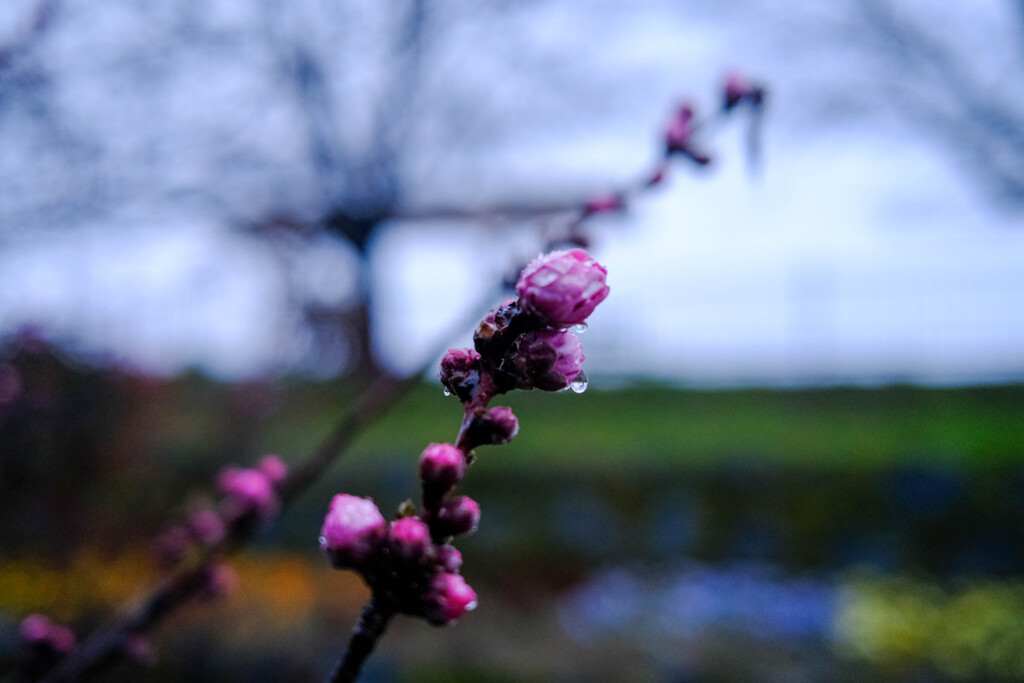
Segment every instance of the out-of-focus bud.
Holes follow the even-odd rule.
[[[692,141],[692,137],[695,130],[693,123],[694,111],[692,105],[684,104],[680,106],[665,132],[665,156],[680,153],[688,153]]]
[[[61,655],[69,653],[76,646],[76,637],[70,628],[54,622],[44,615],[40,614],[31,614],[21,622],[19,632],[22,639],[30,645],[48,648]]]
[[[157,662],[157,654],[156,650],[150,641],[146,638],[140,635],[133,635],[126,638],[124,645],[125,654],[131,659],[145,666],[151,666]]]
[[[195,510],[189,517],[186,524],[193,539],[206,546],[212,546],[224,539],[226,532],[224,523],[218,512],[206,507]]]
[[[675,155],[685,156],[701,166],[707,166],[711,161],[711,157],[700,150],[694,139],[697,128],[694,118],[694,108],[689,104],[682,104],[667,128],[665,135],[665,158]]]
[[[479,505],[473,500],[466,496],[456,496],[449,499],[441,506],[432,522],[440,536],[454,536],[474,532],[479,525],[481,514]]]
[[[203,583],[200,588],[200,596],[207,599],[215,599],[227,597],[235,593],[238,589],[240,582],[236,571],[229,565],[223,562],[216,562],[206,568],[202,579]]]
[[[500,406],[489,409],[481,415],[474,416],[467,430],[467,438],[471,449],[481,445],[500,445],[508,443],[518,434],[519,428],[518,420],[509,407]]]
[[[579,338],[570,332],[547,329],[529,332],[520,336],[509,355],[509,361],[514,369],[518,388],[526,390],[535,388],[547,391],[557,391],[568,388],[582,371],[582,363],[585,359]]]
[[[260,461],[257,467],[266,477],[269,482],[274,486],[278,485],[287,475],[287,467],[279,456],[271,454],[263,457]]]
[[[413,516],[393,521],[390,526],[389,539],[391,550],[395,557],[414,562],[418,562],[427,558],[433,545],[429,529],[425,523]]]
[[[436,560],[438,565],[447,573],[456,573],[461,568],[463,561],[461,552],[453,546],[449,544],[444,544],[436,547]]]
[[[176,525],[163,532],[156,540],[154,550],[157,564],[163,568],[170,568],[182,561],[192,548],[194,538],[189,528],[184,526]]]
[[[433,625],[445,625],[453,623],[462,616],[465,612],[473,610],[477,605],[477,596],[475,592],[465,581],[461,575],[446,573],[436,574],[432,580],[425,601],[425,616]]]
[[[540,255],[524,268],[516,285],[520,308],[541,318],[550,326],[560,328],[583,323],[594,310],[608,295],[609,289],[606,283],[607,270],[580,248],[566,251],[556,251]]]
[[[587,201],[584,206],[584,214],[588,216],[600,213],[614,212],[623,210],[626,206],[625,199],[621,194],[611,194],[594,197]]]
[[[447,393],[453,394],[463,402],[470,400],[472,391],[479,380],[479,365],[480,355],[475,349],[448,349],[440,364],[439,378]]]
[[[320,548],[331,560],[335,567],[361,569],[375,554],[388,533],[388,524],[372,500],[346,494],[338,494],[332,500],[321,530],[319,540]]]
[[[275,491],[271,482],[265,473],[257,469],[246,469],[230,467],[221,472],[218,479],[218,487],[225,496],[230,515],[239,517],[249,514],[255,514],[258,519],[265,520],[271,518],[277,513],[278,505]]]
[[[420,473],[422,481],[426,485],[447,491],[463,478],[466,468],[466,458],[461,450],[450,444],[430,444],[422,453],[420,459]]]
[[[764,98],[764,92],[763,88],[749,80],[744,76],[736,72],[727,74],[724,85],[722,106],[724,111],[730,111],[742,103],[746,102],[756,109],[762,105]]]
[[[664,181],[667,171],[667,164],[663,164],[659,165],[645,183],[645,187],[652,187],[660,184]]]

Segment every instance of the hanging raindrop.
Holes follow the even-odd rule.
[[[572,329],[576,334],[581,334],[585,333],[588,329],[588,325],[584,322],[574,325]]]
[[[582,368],[576,378],[571,382],[570,387],[572,391],[578,394],[584,393],[588,386],[588,379]]]

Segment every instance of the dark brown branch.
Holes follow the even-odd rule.
[[[391,610],[379,604],[376,598],[371,598],[365,607],[353,632],[345,653],[342,659],[329,679],[329,683],[350,683],[356,680],[365,661],[374,649],[377,641],[383,633],[393,614]]]

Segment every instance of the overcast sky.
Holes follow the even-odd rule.
[[[490,141],[485,155],[456,150],[447,165],[437,151],[422,157],[458,199],[461,173],[477,199],[561,186],[575,194],[614,188],[650,163],[669,112],[683,94],[710,108],[717,104],[716,83],[727,68],[747,69],[771,89],[764,164],[755,175],[743,166],[742,126],[714,136],[715,168],[700,174],[680,165],[666,185],[638,200],[626,215],[594,221],[594,255],[607,266],[612,293],[593,318],[584,343],[590,377],[618,374],[653,376],[709,385],[913,381],[943,383],[1024,379],[1024,212],[996,204],[974,171],[940,142],[889,108],[884,89],[870,90],[889,74],[842,41],[820,39],[815,4],[789,1],[790,10],[715,9],[716,3],[651,2],[626,9],[617,3],[560,3],[552,10],[536,4],[464,40],[521,31],[524,49],[559,55],[557,76],[536,86],[538,93],[559,88],[558,79],[579,79],[579,107],[573,108],[575,92],[501,122],[503,134]],[[195,364],[228,378],[252,374],[302,355],[289,320],[280,275],[267,253],[224,223],[224,215],[187,202],[141,201],[137,193],[115,211],[33,239],[32,233],[0,243],[0,331],[30,323],[149,370],[167,373]],[[412,369],[491,286],[500,269],[530,253],[530,235],[499,239],[463,225],[392,225],[380,235],[373,252],[378,340],[383,358],[397,368]],[[1020,45],[1012,43],[1004,3],[964,1],[926,20],[937,36],[955,35],[972,70],[1021,79]],[[85,100],[83,120],[102,122],[106,106],[116,109],[126,146],[138,130],[151,131],[154,113],[121,90],[98,96],[88,78],[103,79],[103,66],[76,73],[82,27],[58,25],[36,58],[68,83],[66,97]],[[338,243],[327,239],[299,253],[311,297],[342,301],[352,286],[354,256]],[[206,90],[225,94],[217,109],[230,118],[232,102],[262,102],[261,84],[247,69],[260,61],[243,47],[221,51],[218,71],[203,70]],[[0,174],[12,179],[21,167],[59,203],[62,169],[72,163],[87,178],[90,161],[55,158],[47,171],[29,143],[12,142],[0,156]],[[178,85],[166,87],[169,137],[195,138],[191,119],[214,115],[187,102],[211,99],[189,85],[185,68]],[[283,113],[256,126],[255,138],[273,151],[273,163],[290,169],[294,133]],[[173,144],[152,173],[185,185],[206,172],[203,155],[177,153]],[[494,101],[523,96],[543,71],[493,78]],[[24,215],[26,196],[10,182],[0,192],[0,221],[9,230]],[[104,25],[108,42],[120,40],[138,19],[126,10]],[[270,191],[253,192],[245,177],[230,180],[232,197],[264,201]],[[862,100],[821,99],[813,97],[822,88],[863,90]],[[16,35],[23,6],[0,10],[6,35]],[[243,23],[242,4],[221,0],[213,11]],[[0,111],[0,133],[15,131],[11,107]],[[84,22],[84,9],[69,1],[67,15]],[[466,75],[490,88],[483,72],[466,66]],[[911,16],[921,4],[906,0],[895,4]],[[460,62],[453,58],[447,77],[462,77]],[[463,55],[484,49],[476,41]]]

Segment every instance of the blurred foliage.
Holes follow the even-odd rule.
[[[846,657],[865,659],[894,674],[927,664],[951,679],[1024,680],[1024,584],[1019,581],[1001,582],[990,581],[972,582],[949,588],[927,581],[905,577],[881,577],[859,578],[844,590],[836,625],[838,650]]]
[[[810,680],[903,680],[929,671],[923,680],[1010,680],[1024,676],[1019,652],[1024,651],[1024,530],[1019,521],[1024,513],[1024,386],[931,389],[915,387],[710,391],[641,384],[601,392],[599,378],[584,395],[531,392],[508,397],[523,427],[515,442],[499,451],[485,448],[462,490],[483,503],[482,531],[462,542],[467,578],[481,594],[482,612],[468,617],[473,627],[439,631],[399,620],[365,680],[504,680],[585,678],[615,680],[739,680],[752,671],[781,674],[798,665]],[[84,632],[156,579],[146,551],[156,534],[184,513],[190,500],[211,494],[215,473],[228,462],[246,464],[271,451],[294,463],[322,437],[362,390],[358,385],[276,378],[237,384],[220,384],[196,374],[160,380],[113,366],[86,365],[40,338],[24,336],[0,353],[0,658],[0,670],[13,656],[17,620],[33,611],[46,612]],[[427,442],[453,439],[460,417],[459,404],[426,380],[375,426],[235,562],[242,590],[223,605],[189,608],[174,616],[156,635],[162,656],[151,680],[300,680],[320,677],[330,666],[367,593],[357,576],[331,570],[316,551],[316,536],[327,501],[338,491],[372,496],[386,512],[417,492],[416,459]],[[562,597],[606,567],[638,567],[668,576],[692,561],[719,568],[734,562],[759,562],[784,576],[816,575],[838,592],[833,645],[789,650],[715,628],[667,654],[652,649],[656,640],[573,643],[556,618]],[[138,680],[138,665],[114,672],[112,680]],[[780,577],[753,595],[771,595]],[[850,570],[881,572],[849,580]]]

